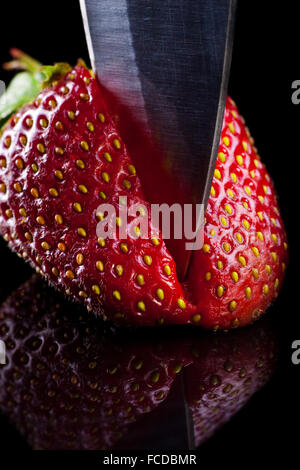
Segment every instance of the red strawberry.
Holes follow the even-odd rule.
[[[261,161],[248,130],[233,101],[229,97],[227,100],[219,150],[206,216],[203,249],[195,252],[193,263],[189,278],[189,285],[202,318],[201,323],[206,327],[217,329],[240,326],[250,323],[263,313],[270,303],[277,297],[284,275],[288,258],[288,246],[283,223],[281,218],[273,185],[269,175]]]
[[[269,176],[261,165],[235,107],[228,100],[215,179],[207,213],[206,238],[203,252],[196,252],[188,281],[183,286],[177,279],[175,263],[161,238],[120,240],[117,233],[115,239],[100,240],[96,234],[96,226],[101,214],[97,214],[97,207],[103,202],[112,204],[119,211],[119,196],[127,196],[128,205],[142,204],[149,208],[143,197],[140,183],[127,151],[109,114],[97,82],[83,65],[79,65],[52,85],[45,88],[32,103],[20,109],[9,121],[0,140],[0,167],[0,230],[12,249],[18,252],[52,283],[77,300],[82,300],[89,309],[118,323],[145,325],[168,323],[195,323],[211,328],[228,328],[249,323],[262,312],[277,294],[283,277],[283,268],[287,261],[285,234]],[[222,262],[222,267],[216,268],[216,262]],[[129,228],[134,218],[129,218]]]
[[[0,339],[5,341],[7,349],[7,365],[0,365],[0,408],[13,422],[34,448],[47,449],[96,449],[108,447],[122,447],[122,435],[129,442],[131,435],[138,436],[147,424],[152,412],[165,402],[176,375],[183,372],[188,401],[193,413],[196,446],[201,443],[219,427],[231,418],[268,379],[274,369],[276,348],[274,338],[266,325],[259,324],[253,328],[221,335],[200,336],[192,331],[182,330],[179,335],[173,330],[166,335],[138,335],[117,333],[103,329],[103,324],[93,318],[82,314],[82,309],[65,301],[36,276],[10,296],[0,309]],[[138,448],[138,442],[133,442],[134,448]]]

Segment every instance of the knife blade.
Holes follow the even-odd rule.
[[[179,204],[183,213],[185,204],[193,205],[190,229],[194,232],[192,240],[203,225],[203,216],[207,203],[215,166],[224,110],[230,66],[233,35],[233,29],[236,0],[80,0],[81,8],[91,62],[118,121],[120,133],[128,148],[140,178],[146,199],[153,204]],[[168,247],[175,259],[180,278],[185,278],[193,250],[186,250],[187,237],[182,227],[182,238],[171,231],[169,240],[164,237]],[[198,249],[202,246],[201,236],[198,238]]]

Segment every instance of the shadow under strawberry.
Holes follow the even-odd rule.
[[[69,303],[40,279],[35,276],[13,293],[0,309],[0,339],[6,342],[8,364],[0,366],[0,407],[34,449],[88,449],[127,448],[131,436],[137,436],[145,431],[150,416],[168,403],[168,396],[177,376],[182,374],[186,398],[193,416],[196,447],[200,445],[237,412],[257,390],[265,384],[272,374],[276,362],[277,350],[275,338],[267,322],[259,322],[253,327],[224,334],[205,334],[190,328],[154,329],[150,331],[139,330],[137,336],[135,330],[114,330],[93,317],[88,318],[80,306]],[[130,443],[130,448],[139,448],[139,441]]]

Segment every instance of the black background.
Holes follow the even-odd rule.
[[[298,26],[299,12],[295,10],[296,2],[266,2],[251,0],[239,0],[229,92],[236,102],[250,129],[260,153],[272,176],[279,196],[279,202],[290,242],[291,259],[284,287],[277,301],[270,311],[278,330],[282,352],[279,370],[270,383],[228,424],[200,449],[200,462],[210,464],[221,457],[226,464],[238,463],[242,465],[251,458],[258,462],[264,461],[274,462],[279,456],[296,464],[300,417],[300,367],[291,363],[291,341],[300,339],[299,278],[299,225],[300,215],[299,192],[300,182],[299,163],[300,107],[291,103],[291,82],[300,78],[300,62]],[[89,62],[79,8],[76,1],[53,0],[49,2],[7,2],[1,4],[0,61],[9,60],[9,48],[13,46],[21,48],[44,63],[63,61],[75,63],[79,56]],[[1,241],[0,248],[0,293],[3,297],[30,276],[31,270],[24,263],[6,249],[5,243]],[[0,421],[0,450],[26,450],[26,444],[3,417]],[[7,83],[10,77],[10,73],[0,71],[0,78]]]

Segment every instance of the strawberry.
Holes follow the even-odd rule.
[[[202,250],[195,253],[189,276],[185,283],[180,283],[177,277],[175,263],[160,234],[150,239],[140,237],[123,240],[119,236],[119,227],[114,239],[104,239],[96,235],[97,222],[104,216],[96,210],[101,203],[110,203],[119,213],[125,196],[129,206],[142,204],[150,211],[150,205],[145,201],[139,179],[123,141],[104,101],[102,91],[92,73],[81,63],[65,74],[66,66],[62,64],[46,69],[25,60],[42,80],[36,79],[30,98],[42,87],[33,102],[26,104],[14,113],[4,127],[0,142],[0,230],[10,247],[26,259],[49,281],[74,299],[84,302],[88,309],[103,317],[118,323],[137,325],[149,325],[173,323],[192,323],[215,329],[220,328],[226,329],[247,324],[260,315],[276,296],[282,281],[284,269],[287,263],[286,239],[271,180],[260,161],[235,106],[228,98],[217,165],[205,224],[205,243]],[[135,219],[129,216],[126,231],[131,230]],[[149,232],[153,227],[149,214],[148,222]],[[123,219],[119,217],[116,221],[120,228]],[[22,55],[17,51],[18,59],[22,61]]]
[[[0,309],[0,339],[6,342],[7,350],[7,365],[0,365],[0,408],[11,420],[33,448],[46,449],[78,449],[122,448],[122,437],[138,436],[143,433],[152,412],[165,402],[177,374],[183,374],[188,404],[191,408],[194,420],[195,441],[197,446],[210,436],[223,424],[231,418],[270,377],[274,369],[277,349],[274,337],[268,326],[259,324],[253,328],[224,334],[195,335],[191,330],[172,331],[167,334],[147,335],[145,331],[140,335],[119,332],[115,333],[93,317],[88,318],[81,307],[70,304],[38,277],[36,275],[9,297]],[[138,448],[138,442],[133,442],[134,448]]]

